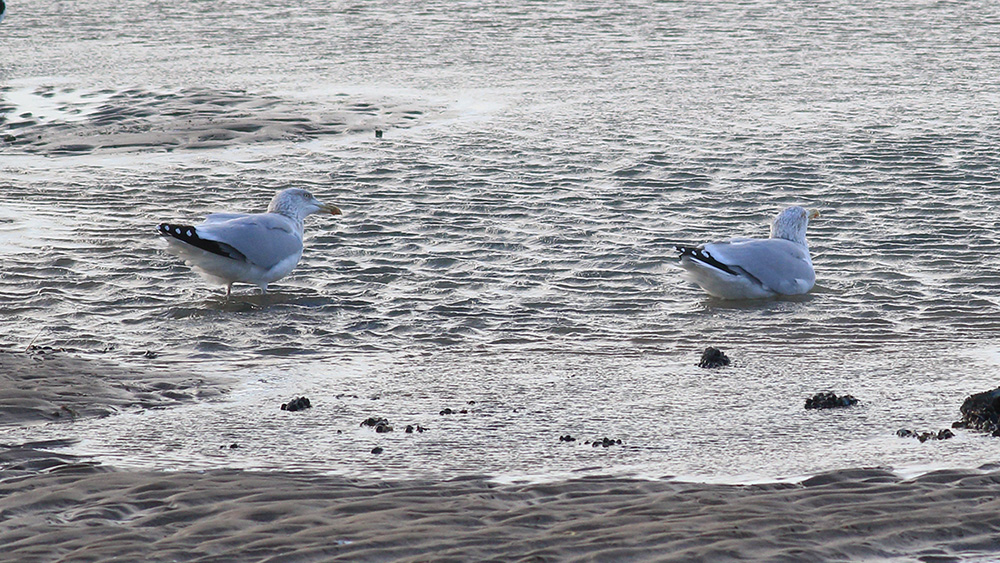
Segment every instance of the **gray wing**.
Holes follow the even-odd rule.
[[[206,225],[210,223],[216,223],[246,217],[251,217],[255,214],[237,213],[229,213],[222,212],[218,213],[214,213],[207,215],[202,225]]]
[[[815,274],[807,249],[800,245],[784,239],[748,239],[706,244],[703,249],[716,260],[734,269],[741,270],[761,282],[764,286],[780,293],[791,293],[803,283],[811,286],[815,281]]]
[[[303,251],[301,236],[290,219],[278,214],[265,213],[247,215],[233,214],[214,214],[196,229],[199,237],[223,243],[233,247],[246,257],[247,261],[264,268],[269,269],[282,260]],[[230,215],[234,217],[226,219]]]

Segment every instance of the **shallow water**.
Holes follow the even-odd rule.
[[[963,432],[953,441],[920,443],[894,437],[896,428],[939,429],[957,418],[962,397],[997,385],[995,337],[1000,332],[998,98],[1000,8],[990,3],[824,2],[809,7],[777,3],[454,3],[91,2],[85,12],[42,0],[10,5],[0,31],[0,324],[9,347],[37,344],[71,348],[126,363],[235,374],[244,381],[225,402],[2,432],[20,440],[44,435],[79,436],[77,451],[116,465],[317,469],[341,474],[551,476],[581,471],[711,479],[784,477],[849,466],[975,466],[996,460],[994,441]],[[163,251],[154,226],[162,220],[193,221],[214,210],[261,210],[276,190],[304,186],[345,211],[343,217],[307,220],[307,248],[298,268],[263,297],[246,287],[229,301]],[[680,279],[672,245],[735,236],[765,236],[772,215],[790,203],[822,210],[808,230],[818,284],[805,298],[747,303],[712,300]],[[804,411],[805,397],[827,389],[860,397],[863,406],[839,412]],[[735,365],[712,372],[693,367],[708,344],[726,349]],[[398,431],[380,436],[357,425],[369,415],[388,417]],[[276,406],[301,394],[317,406],[303,413],[282,413]],[[590,448],[582,440],[622,438],[623,447]],[[429,427],[423,435],[398,432],[408,422]],[[440,416],[444,407],[472,409],[468,415]]]

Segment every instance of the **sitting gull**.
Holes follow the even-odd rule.
[[[736,239],[693,246],[675,246],[680,254],[680,266],[686,270],[686,277],[713,296],[725,299],[754,299],[807,293],[815,284],[815,275],[806,239],[806,231],[809,220],[820,216],[817,210],[808,211],[802,207],[794,206],[783,210],[773,221],[769,239]]]
[[[230,295],[233,283],[238,282],[257,285],[265,294],[268,284],[285,276],[297,265],[303,250],[304,217],[319,212],[338,215],[342,212],[335,206],[321,203],[305,189],[292,188],[283,190],[274,196],[266,213],[251,214],[229,213],[216,213],[208,215],[203,223],[194,226],[163,222],[158,227],[159,234],[168,242],[168,251],[180,258],[211,282],[228,286],[226,296]]]

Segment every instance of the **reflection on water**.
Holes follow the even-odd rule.
[[[63,219],[50,212],[40,212],[30,206],[11,203],[5,203],[0,210],[0,257],[16,254],[25,254],[36,255],[39,250],[67,239],[72,231],[70,227]]]

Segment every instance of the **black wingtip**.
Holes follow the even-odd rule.
[[[681,260],[685,257],[698,261],[732,275],[737,275],[739,274],[727,265],[717,260],[704,250],[703,248],[690,246],[676,245],[675,249],[679,252]]]
[[[247,261],[246,256],[240,251],[228,244],[217,241],[200,238],[195,227],[187,225],[180,225],[165,223],[160,223],[157,228],[160,235],[171,237],[193,246],[212,253],[237,260]]]
[[[162,223],[157,226],[158,233],[162,236],[175,236],[174,229],[178,229],[176,233],[176,238],[180,238],[181,234],[181,229],[189,229],[192,227],[181,225],[173,225],[166,223]]]

